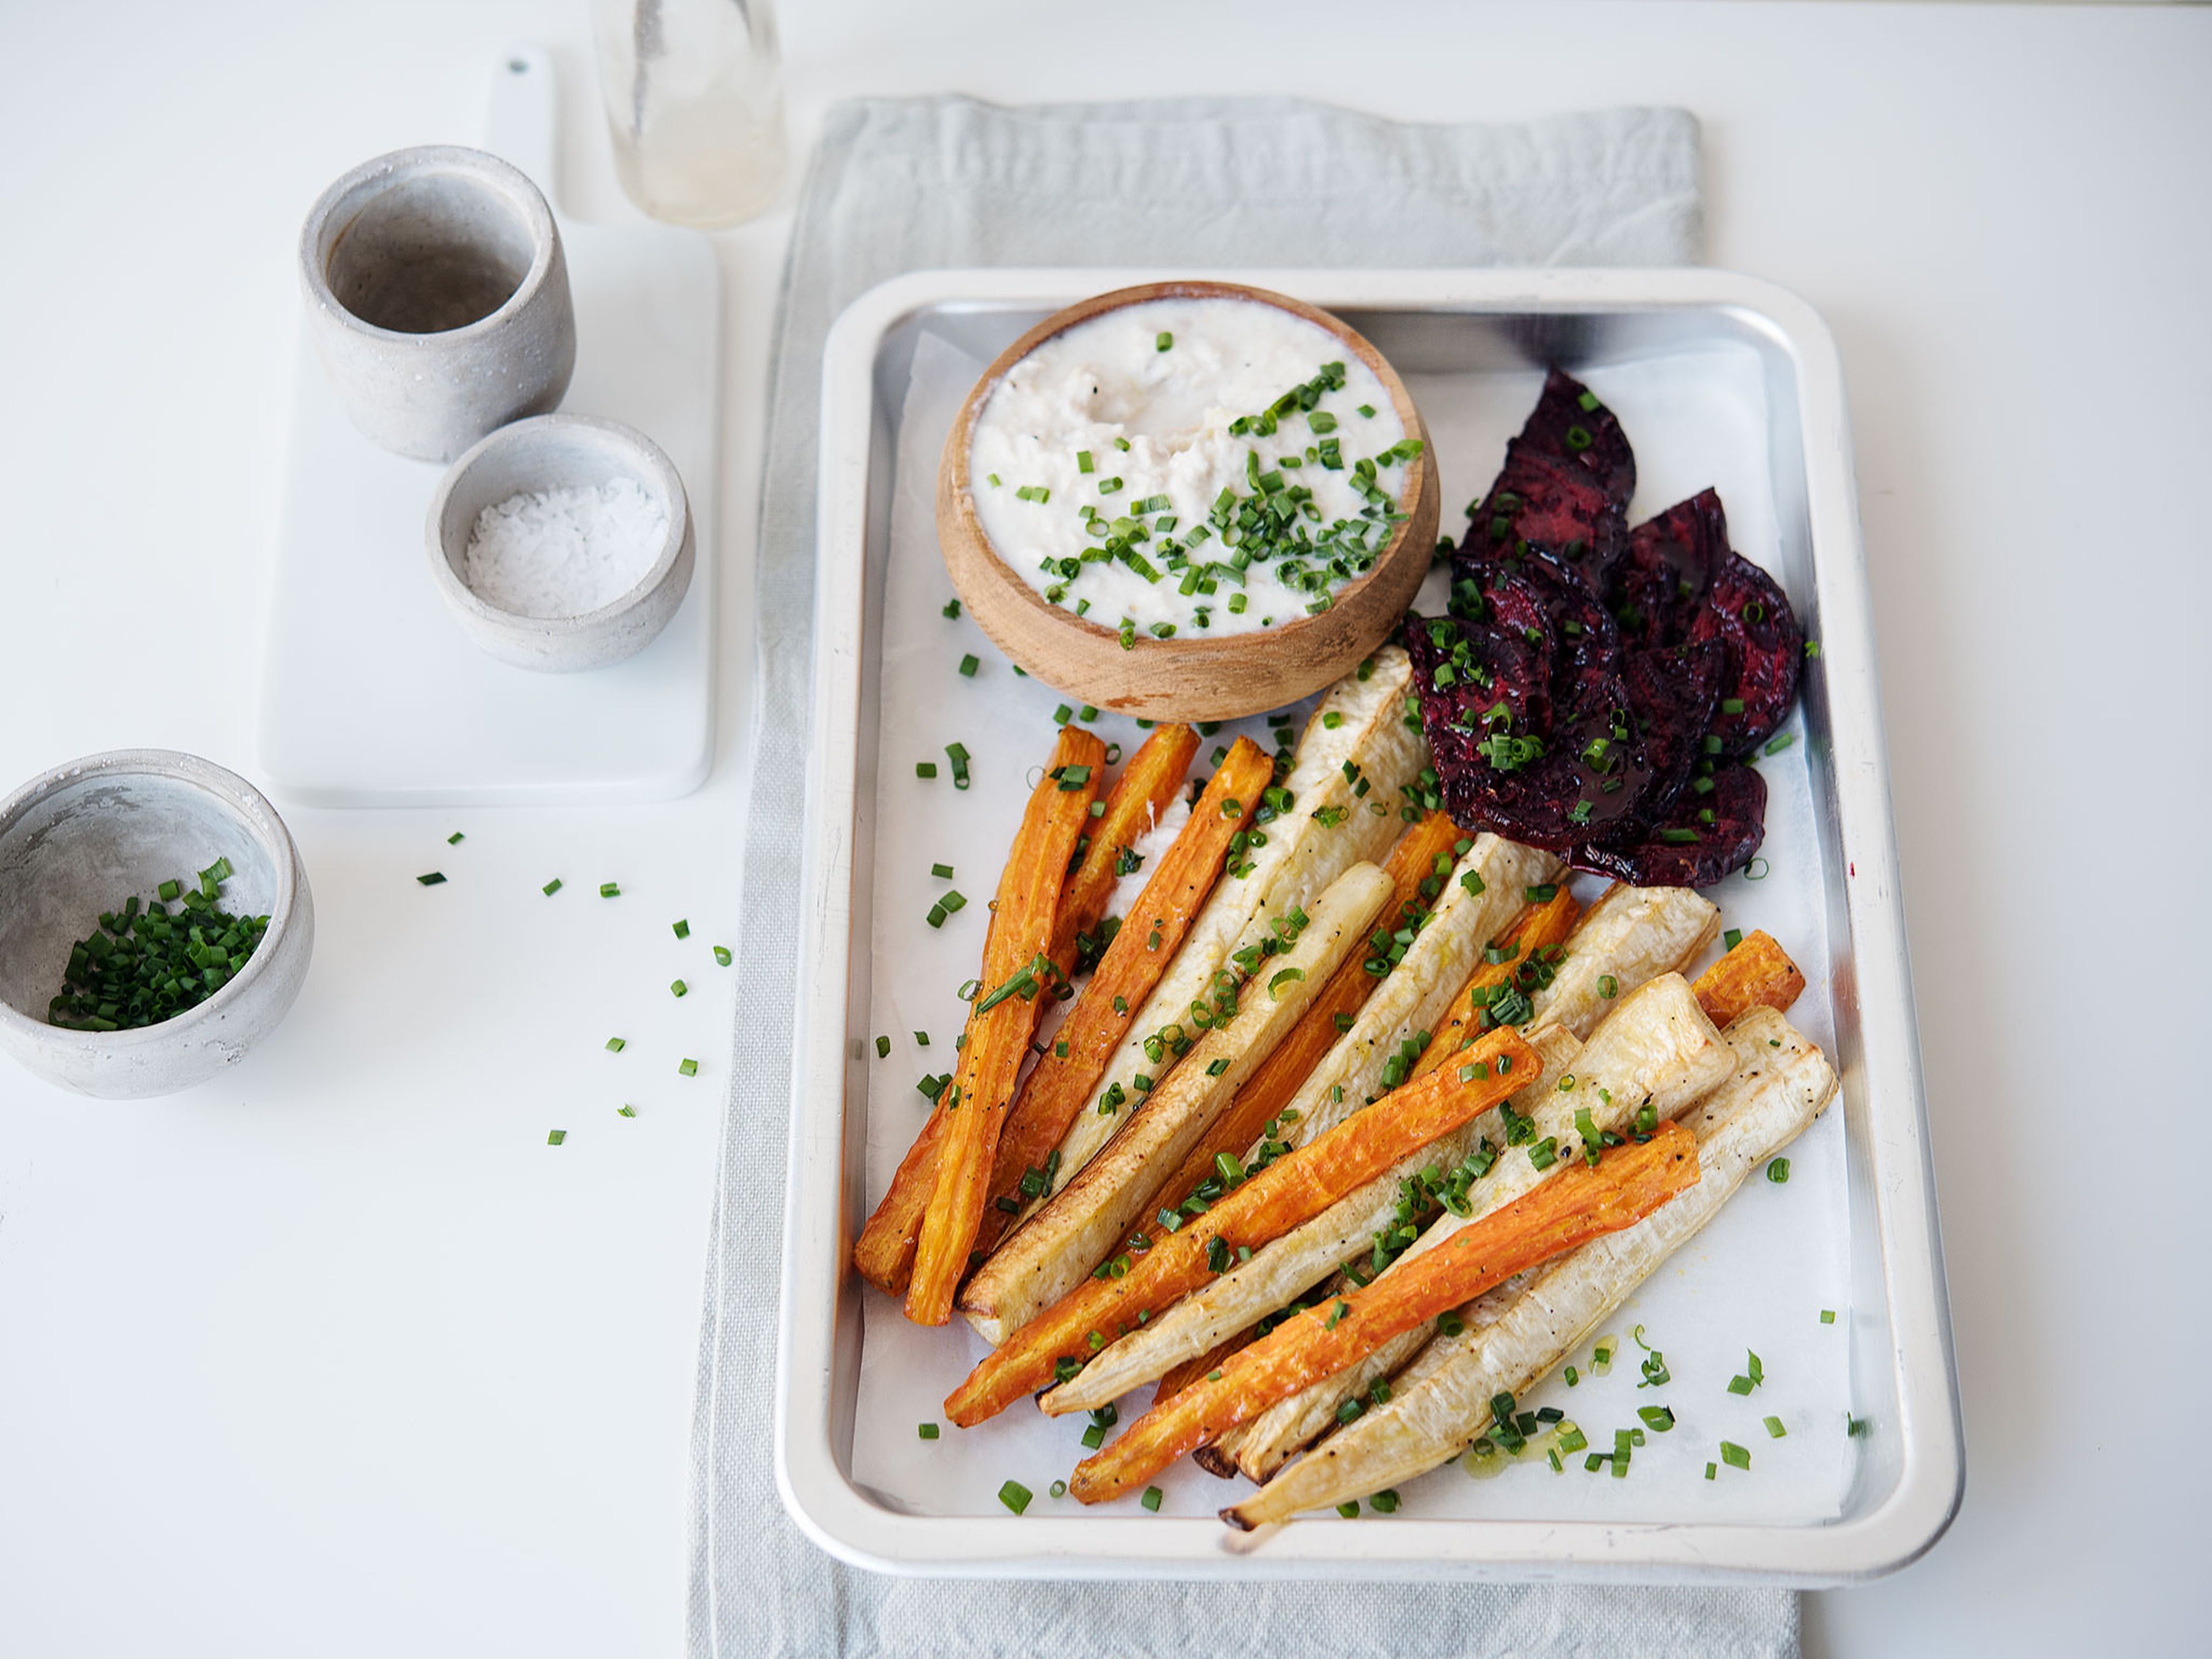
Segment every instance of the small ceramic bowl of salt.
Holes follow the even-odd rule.
[[[672,619],[688,588],[695,562],[695,539],[682,481],[664,453],[642,434],[619,423],[580,415],[554,414],[520,420],[493,432],[460,456],[443,479],[430,506],[427,528],[433,580],[474,641],[500,661],[539,672],[575,672],[613,664],[643,650]]]

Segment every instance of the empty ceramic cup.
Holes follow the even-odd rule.
[[[574,319],[563,251],[550,208],[528,177],[496,156],[459,146],[427,146],[393,152],[362,164],[332,184],[318,200],[301,234],[301,269],[316,349],[349,418],[381,447],[418,459],[447,462],[500,425],[558,406],[575,362]]]

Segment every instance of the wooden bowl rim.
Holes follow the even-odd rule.
[[[1341,609],[1367,588],[1401,550],[1418,523],[1424,492],[1440,486],[1425,423],[1401,377],[1377,349],[1342,319],[1291,295],[1248,284],[1203,279],[1176,279],[1133,285],[1085,298],[1050,314],[1024,333],[988,365],[957,411],[940,463],[940,483],[949,484],[960,527],[1028,605],[1056,624],[1119,645],[1120,634],[1050,602],[997,550],[981,524],[969,481],[970,432],[985,404],[1011,368],[1048,338],[1106,313],[1162,298],[1233,299],[1267,304],[1313,323],[1342,341],[1382,380],[1407,435],[1422,443],[1422,455],[1406,469],[1407,486],[1395,509],[1404,517],[1368,569],[1332,595],[1331,611]],[[1328,613],[1301,615],[1277,626],[1211,636],[1137,637],[1133,650],[1163,655],[1213,657],[1250,649],[1262,643],[1294,640],[1301,630],[1322,622]]]

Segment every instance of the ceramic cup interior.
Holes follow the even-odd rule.
[[[393,332],[427,335],[463,328],[492,315],[520,290],[538,256],[539,230],[526,204],[483,176],[457,171],[422,173],[396,178],[366,193],[324,255],[324,280],[337,303],[363,323]]]
[[[187,779],[155,774],[95,771],[60,780],[0,827],[0,1000],[30,1020],[44,1023],[74,945],[93,932],[101,912],[118,909],[132,894],[148,900],[167,879],[191,884],[198,872],[226,857],[234,871],[222,889],[222,907],[234,915],[271,915],[273,933],[286,886],[266,826],[248,824],[231,805]]]

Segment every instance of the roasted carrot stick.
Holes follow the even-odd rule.
[[[1512,978],[1534,952],[1561,944],[1574,929],[1581,908],[1563,884],[1550,900],[1524,909],[1498,941],[1499,948],[1511,948],[1513,954],[1502,962],[1486,963],[1474,973],[1450,1006],[1411,1075],[1417,1079],[1459,1054],[1462,1046],[1483,1028],[1492,988]]]
[[[1155,1391],[1155,1405],[1165,1401],[1223,1366],[1228,1358],[1254,1340],[1254,1331],[1249,1328],[1229,1338],[1212,1349],[1175,1366],[1160,1379]]]
[[[1488,1036],[1462,1067],[1437,1073],[1425,1085],[1407,1085],[1305,1146],[1251,1175],[1243,1183],[1176,1231],[1160,1233],[1121,1277],[1092,1277],[1019,1330],[981,1362],[945,1401],[946,1414],[959,1426],[971,1426],[1053,1380],[1066,1364],[1079,1364],[1138,1325],[1139,1314],[1156,1313],[1228,1266],[1240,1249],[1255,1249],[1322,1212],[1340,1197],[1542,1074],[1542,1058],[1509,1028]]]
[[[1751,1007],[1763,1006],[1784,1014],[1806,988],[1805,976],[1776,940],[1762,929],[1746,935],[1693,981],[1692,989],[1702,1008],[1717,1026],[1724,1028]]]
[[[1150,831],[1178,793],[1201,739],[1189,726],[1170,723],[1156,728],[1130,759],[1106,797],[1104,811],[1087,826],[1088,845],[1077,868],[1066,879],[1048,955],[1063,974],[1073,973],[1079,934],[1096,930],[1118,878],[1120,854]]]
[[[1001,1129],[1041,1008],[1045,957],[1077,840],[1089,823],[1105,763],[1103,745],[1094,734],[1073,726],[1063,727],[1045,773],[1039,780],[1002,870],[974,1005],[954,1081],[941,1101],[947,1118],[939,1138],[933,1188],[918,1237],[904,1310],[909,1319],[926,1325],[947,1322],[958,1280],[966,1272],[983,1209]]]
[[[1313,1069],[1347,1029],[1351,1019],[1383,981],[1364,966],[1369,953],[1363,949],[1344,963],[1316,996],[1300,1022],[1261,1065],[1183,1162],[1158,1188],[1142,1212],[1148,1217],[1160,1207],[1179,1206],[1214,1170],[1220,1153],[1241,1159],[1293,1097]],[[1431,811],[1400,837],[1383,866],[1394,886],[1377,927],[1389,932],[1405,925],[1409,906],[1426,911],[1440,892],[1465,834],[1442,811]]]
[[[935,1184],[938,1156],[952,1109],[962,1097],[948,1084],[896,1172],[891,1186],[868,1220],[854,1247],[854,1266],[862,1278],[892,1295],[903,1295],[908,1289],[919,1237]],[[1095,784],[1104,749],[1092,735],[1071,727],[1065,729],[1054,751],[1054,767],[1060,767],[1062,750],[1091,754],[1094,759],[1087,784]],[[1004,914],[995,901],[986,938],[984,974],[988,975]],[[1033,1014],[1041,1006],[1028,998],[1013,998]],[[1064,799],[1072,802],[1083,793],[1081,788],[1066,793]],[[1057,780],[1047,779],[1040,784],[1050,783],[1057,794]],[[964,1059],[973,1042],[960,1046]]]
[[[1698,1181],[1696,1136],[1671,1121],[1644,1143],[1614,1148],[1594,1168],[1581,1164],[1384,1277],[1291,1319],[1227,1361],[1216,1380],[1204,1380],[1146,1414],[1115,1442],[1079,1465],[1069,1481],[1070,1492],[1086,1504],[1112,1499],[1149,1480],[1174,1461],[1316,1382],[1350,1366],[1390,1340],[1559,1253],[1633,1224]]]
[[[1251,823],[1250,815],[1273,777],[1273,760],[1251,739],[1239,737],[1210,780],[1182,830],[1165,853],[1060,1029],[1053,1046],[1024,1080],[999,1139],[990,1197],[973,1247],[988,1251],[994,1246],[1025,1197],[1036,1198],[1050,1186],[1042,1167],[1067,1130],[1177,951],[1221,873],[1231,836]],[[1023,1181],[1035,1169],[1034,1191],[1024,1192]]]

